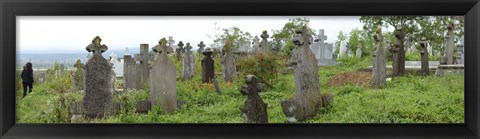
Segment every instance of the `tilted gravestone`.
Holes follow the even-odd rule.
[[[88,45],[85,49],[89,52],[93,52],[92,57],[86,62],[85,66],[85,93],[83,99],[84,106],[86,111],[85,116],[89,118],[103,117],[107,114],[111,113],[113,103],[113,99],[111,89],[111,74],[112,70],[110,65],[108,61],[101,54],[109,49],[106,45],[101,45],[101,38],[97,36],[93,39],[92,44]]]
[[[149,48],[148,44],[140,44],[140,54],[135,54],[135,58],[134,56],[135,61],[139,61],[139,62],[141,66],[140,72],[136,74],[141,74],[141,83],[139,83],[143,86],[149,82],[149,69],[150,71],[149,63],[148,61],[152,59],[149,54],[148,52]]]
[[[179,41],[178,45],[177,43],[176,53],[177,59],[179,62],[182,58],[182,54],[184,50],[183,51],[183,47],[184,45],[182,41]]]
[[[244,116],[244,122],[247,123],[268,123],[268,121],[267,104],[263,102],[262,98],[258,94],[262,89],[261,85],[257,83],[257,78],[253,75],[248,75],[245,81],[245,82],[247,86],[243,86],[240,90],[241,94],[247,96],[242,112]]]
[[[420,53],[421,59],[421,74],[424,75],[429,75],[429,62],[428,57],[429,57],[428,53],[429,53],[427,49],[427,42],[425,37],[422,37],[421,41],[420,42],[420,47],[418,49]]]
[[[80,59],[79,58],[76,62],[76,64],[74,66],[76,69],[75,73],[73,79],[74,77],[74,81],[75,89],[79,90],[83,90],[84,88],[84,73],[83,68],[84,64],[82,64]]]
[[[200,43],[201,44],[196,45],[200,48],[197,49],[197,53],[200,54],[203,52],[205,46],[206,46],[202,40]]]
[[[211,49],[210,48],[206,48],[203,52],[204,57],[201,61],[202,67],[202,83],[211,83],[214,78],[214,60],[212,59],[212,55],[213,53]]]
[[[270,49],[268,43],[268,41],[269,35],[268,35],[266,30],[264,30],[261,35],[260,37],[262,38],[262,41],[261,41],[259,46],[262,51],[269,51]]]
[[[231,82],[233,82],[235,75],[237,71],[236,70],[236,66],[234,56],[232,52],[232,50],[231,46],[227,47],[226,45],[225,50],[225,54],[223,58],[221,64],[222,62],[222,67],[223,77],[224,81]]]
[[[357,58],[361,58],[362,54],[362,52],[361,47],[358,47],[356,51],[356,53],[355,53]]]
[[[453,29],[454,31],[454,27],[453,23],[449,23],[447,27],[447,34],[445,36],[445,45],[446,43],[445,51],[446,63],[447,65],[454,64],[453,61],[454,63],[453,55],[454,57],[454,34]]]
[[[294,47],[292,54],[291,59],[288,60],[287,64],[292,67],[294,71],[295,95],[293,101],[285,101],[281,104],[292,104],[290,105],[282,105],[283,109],[290,110],[289,112],[294,116],[288,118],[293,118],[297,121],[303,121],[312,117],[317,114],[321,107],[321,97],[319,87],[319,81],[317,60],[315,58],[314,54],[310,51],[309,47],[311,39],[307,29],[305,26],[301,29],[296,29],[296,34],[293,39]]]
[[[164,37],[159,41],[159,45],[155,46],[153,49],[154,52],[158,53],[157,59],[153,62],[153,66],[150,75],[151,84],[150,95],[150,100],[152,104],[151,106],[159,106],[162,110],[162,112],[167,113],[173,113],[177,107],[176,81],[176,71],[175,66],[169,58],[167,54],[168,49],[166,45],[167,45],[167,41]]]
[[[138,90],[143,89],[142,78],[141,69],[142,71],[142,65],[138,64],[137,65],[134,59],[133,59],[131,55],[124,55],[124,76],[123,74],[124,81],[124,85],[125,89],[134,89]]]
[[[194,64],[195,66],[194,56],[191,50],[192,48],[192,46],[190,46],[190,42],[189,44],[188,42],[185,48],[185,53],[183,61],[183,79],[185,80],[193,78],[194,74]]]
[[[383,38],[382,33],[381,35],[381,30],[377,31],[374,37],[375,43],[376,45],[372,53],[372,58],[373,64],[372,73],[371,88],[378,88],[383,87],[386,83],[386,65],[385,50],[382,44]]]

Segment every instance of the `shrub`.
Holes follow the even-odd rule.
[[[272,87],[271,85],[275,82],[277,78],[277,74],[285,62],[285,59],[282,59],[282,57],[286,57],[285,54],[281,53],[269,52],[259,52],[254,55],[250,55],[242,59],[237,63],[237,67],[239,67],[241,75],[241,77],[245,77],[248,75],[255,75],[260,83],[264,83],[268,86]]]

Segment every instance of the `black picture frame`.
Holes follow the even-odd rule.
[[[174,138],[261,138],[265,137],[278,138],[398,138],[462,138],[475,139],[480,137],[480,105],[478,75],[479,56],[480,6],[478,0],[326,0],[207,0],[200,1],[190,0],[108,0],[102,1],[85,0],[0,0],[0,43],[0,138],[27,138],[31,137],[48,138],[64,138],[68,137],[91,138],[109,137],[114,138]],[[15,123],[15,73],[16,51],[16,16],[23,15],[75,16],[84,15],[102,16],[107,15],[119,16],[172,15],[178,16],[187,15],[269,15],[275,16],[284,15],[465,15],[465,124],[19,124]]]

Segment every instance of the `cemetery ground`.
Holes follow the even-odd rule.
[[[406,76],[394,78],[388,81],[386,86],[380,89],[370,89],[371,72],[364,69],[371,65],[371,56],[360,59],[353,57],[337,59],[342,63],[336,66],[324,67],[319,67],[320,90],[321,94],[330,94],[335,95],[333,105],[322,108],[321,112],[311,119],[304,122],[309,123],[454,123],[464,123],[464,75],[449,75],[437,78],[433,73],[428,76],[421,76],[410,70]],[[117,114],[97,119],[85,120],[86,123],[243,123],[242,109],[246,99],[239,91],[241,86],[245,85],[245,78],[238,74],[233,82],[224,82],[222,78],[220,56],[215,56],[215,77],[219,83],[222,93],[218,95],[213,84],[201,84],[201,75],[200,58],[195,58],[195,74],[192,80],[183,80],[181,75],[182,67],[181,62],[172,57],[177,69],[177,95],[179,100],[185,100],[186,104],[172,114],[162,114],[160,108],[155,108],[146,114],[135,113],[135,105],[137,100],[146,100],[149,96],[149,86],[144,90],[129,90],[114,93],[114,101],[122,103],[122,110]],[[75,90],[73,86],[71,71],[58,69],[58,64],[47,73],[45,82],[41,82],[36,74],[33,92],[22,98],[21,79],[17,75],[16,110],[16,119],[18,123],[70,123],[71,116],[70,111],[70,102],[81,101],[83,95],[82,91]],[[259,94],[267,106],[269,123],[285,123],[287,119],[283,113],[280,104],[281,100],[292,99],[295,93],[293,72],[277,73],[277,78],[269,88],[265,89]],[[118,89],[122,89],[123,80],[119,79],[115,83]]]

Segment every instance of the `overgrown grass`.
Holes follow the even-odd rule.
[[[338,73],[355,71],[369,66],[372,58],[366,57],[362,59],[352,58],[345,58],[339,59],[343,64],[331,67],[320,67],[318,72],[320,79],[321,92],[335,95],[333,106],[324,109],[314,118],[305,122],[312,123],[464,123],[464,75],[455,75],[442,77],[409,75],[402,77],[395,78],[391,81],[387,82],[387,86],[381,89],[372,89],[361,86],[348,85],[337,87],[328,86],[327,81]],[[183,107],[172,114],[163,114],[158,107],[146,114],[135,114],[135,103],[139,100],[146,100],[149,96],[149,90],[127,91],[123,93],[114,95],[114,100],[123,104],[122,113],[101,119],[95,119],[95,123],[243,123],[241,109],[244,105],[247,96],[242,96],[239,90],[244,84],[244,77],[237,77],[232,83],[224,82],[222,78],[216,75],[222,91],[221,95],[217,94],[213,84],[202,84],[199,66],[201,57],[196,57],[196,73],[192,80],[177,80],[177,98],[187,102]],[[67,88],[73,88],[71,83],[65,84],[61,82],[72,79],[66,71],[62,76],[55,78],[48,77],[46,83],[36,85],[33,93],[22,99],[21,94],[21,87],[17,92],[17,123],[69,123],[69,105],[63,106],[59,103],[62,97],[66,105],[73,101],[80,101],[84,94],[79,91],[73,91]],[[263,91],[259,94],[268,105],[269,123],[284,123],[286,119],[280,107],[280,102],[294,97],[294,83],[293,74],[289,74],[279,74],[278,78],[271,88]],[[217,72],[221,72],[220,58],[216,57],[215,61]],[[177,71],[179,70],[177,61]]]

